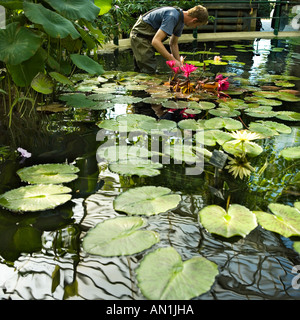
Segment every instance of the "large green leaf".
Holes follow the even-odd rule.
[[[55,207],[64,203],[70,200],[72,196],[69,194],[72,190],[70,188],[59,185],[41,185],[37,185],[27,186],[11,190],[1,195],[0,196],[0,206],[4,207],[10,210],[18,212],[29,211],[37,211],[56,208]]]
[[[104,73],[103,67],[98,63],[92,59],[87,56],[78,54],[71,54],[70,57],[73,63],[79,68],[87,72],[92,75],[100,75]]]
[[[83,241],[83,247],[86,252],[97,255],[106,256],[110,256],[131,255],[146,250],[158,242],[159,242],[159,234],[153,231],[142,230],[138,230],[147,225],[147,221],[140,217],[117,217],[119,218],[110,219],[96,225],[93,229],[89,230]]]
[[[29,86],[36,75],[44,70],[46,57],[44,55],[41,49],[39,49],[35,54],[34,56],[23,62],[17,65],[13,65],[7,64],[7,68],[12,77],[12,78],[14,82],[17,86],[22,87]]]
[[[54,88],[54,84],[51,78],[47,75],[41,72],[34,77],[31,83],[31,87],[36,91],[40,93],[46,94],[50,94],[52,93]]]
[[[115,172],[122,175],[128,175],[149,176],[155,176],[160,174],[159,168],[160,170],[163,166],[163,165],[159,163],[155,163],[150,160],[146,159],[140,159],[132,158],[134,159],[120,161],[113,163],[109,164],[109,169],[113,172]]]
[[[23,7],[23,2],[25,1],[21,0],[0,0],[0,5],[1,5],[8,9],[14,9],[12,10],[22,9]]]
[[[77,20],[82,18],[87,20],[89,21],[93,21],[98,16],[100,9],[94,4],[92,0],[63,0],[65,1],[57,0],[44,0],[49,4],[57,11],[67,18],[73,20]]]
[[[99,15],[102,15],[106,13],[111,9],[112,5],[112,0],[94,0],[94,4],[100,8],[101,9]]]
[[[26,2],[24,2],[24,12],[27,18],[34,23],[42,25],[47,34],[54,38],[64,38],[70,35],[74,39],[80,38],[80,35],[72,23],[72,22],[53,11],[45,8],[43,5]]]
[[[173,247],[168,247],[166,248],[160,248],[155,251],[150,253],[145,256],[140,265],[136,270],[138,285],[145,297],[151,300],[187,300],[198,296],[208,291],[213,284],[218,273],[218,268],[216,264],[203,257],[195,257],[183,262],[180,255],[178,253]]]
[[[69,94],[60,95],[59,98],[59,99],[66,102],[67,106],[68,106],[76,108],[91,108],[95,107],[98,103],[89,99],[88,98],[85,94],[81,93],[73,93]]]
[[[33,56],[41,45],[41,37],[37,35],[31,31],[27,28],[21,26],[16,22],[6,25],[6,29],[0,30],[0,60],[11,65],[16,65],[21,63],[27,60]]]
[[[73,165],[63,164],[42,164],[40,165],[35,165],[30,167],[26,167],[18,170],[17,173],[23,182],[25,181],[31,184],[55,184],[66,183],[75,180],[78,176],[75,174],[80,170]]]
[[[226,118],[216,117],[205,121],[205,127],[209,129],[219,129],[224,128],[228,130],[238,130],[243,128],[243,126],[241,122],[231,118]]]
[[[139,187],[127,190],[116,197],[113,204],[115,210],[124,212],[130,215],[145,215],[149,216],[154,215],[165,212],[172,209],[176,208],[181,200],[181,196],[177,194],[171,194],[171,189],[163,187],[147,186]]]
[[[295,202],[293,207],[286,205],[274,203],[269,204],[268,208],[270,209],[273,214],[268,213],[261,211],[256,211],[254,212],[256,215],[259,223],[264,229],[278,233],[286,237],[296,236],[300,236],[300,202]]]
[[[256,218],[254,214],[247,208],[243,206],[236,204],[231,204],[227,212],[221,207],[217,205],[210,205],[203,208],[199,213],[199,218],[202,225],[211,233],[217,234],[228,238],[234,236],[240,236],[244,237],[252,231],[257,225]]]

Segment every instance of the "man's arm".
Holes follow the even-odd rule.
[[[178,39],[180,38],[174,35],[172,35],[170,39],[169,45],[170,43],[170,49],[172,54],[176,60],[180,61],[180,54],[179,54]]]
[[[155,35],[152,40],[152,46],[167,60],[175,60],[176,62],[175,66],[178,67],[180,66],[179,55],[178,43],[178,38],[176,37],[173,34],[171,38],[172,39],[173,37],[177,38],[177,39],[174,40],[175,44],[171,47],[171,50],[172,54],[168,52],[163,43],[163,41],[167,36],[167,35],[163,30],[159,29]],[[170,47],[172,41],[170,40]],[[176,56],[174,54],[175,52]],[[177,50],[176,48],[177,45]]]

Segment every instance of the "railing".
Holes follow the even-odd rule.
[[[218,4],[222,9],[238,8],[236,7],[251,9],[257,10],[261,4],[274,4],[274,13],[272,17],[274,21],[274,35],[278,35],[280,23],[280,21],[282,18],[282,7],[290,8],[285,12],[291,14],[296,13],[295,8],[298,6],[300,12],[300,1],[273,0],[265,1],[267,0],[255,1],[238,1],[240,2],[230,0],[228,1],[212,0],[214,1],[205,1],[201,1],[202,5],[208,8],[209,13],[212,14],[210,8],[218,7]],[[213,32],[217,32],[218,21],[226,22],[227,20],[229,23],[232,22],[232,17],[218,17],[218,10],[215,10],[214,21],[214,25]],[[237,17],[239,21],[256,21],[266,17],[256,16],[258,15],[250,16],[245,15],[240,17]],[[298,21],[300,17],[299,14],[295,16],[296,21],[296,25],[299,25]],[[248,23],[249,27],[252,23]]]

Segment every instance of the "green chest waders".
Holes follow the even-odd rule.
[[[155,50],[151,43],[153,38],[157,31],[152,26],[142,20],[143,17],[150,12],[158,9],[158,7],[148,12],[143,15],[141,15],[133,27],[130,34],[131,46],[134,56],[135,71],[152,74],[156,72],[156,67]],[[177,24],[175,28],[179,25]]]

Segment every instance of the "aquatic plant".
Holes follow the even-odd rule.
[[[14,107],[23,110],[26,103],[30,102],[32,106],[31,112],[38,102],[44,102],[44,97],[40,95],[40,101],[37,93],[48,95],[53,93],[55,88],[61,83],[73,86],[71,82],[64,79],[73,73],[76,66],[92,74],[103,74],[103,68],[95,61],[87,56],[80,55],[94,49],[103,42],[103,34],[92,24],[101,13],[99,5],[104,7],[111,6],[110,0],[88,1],[79,0],[72,4],[67,1],[46,0],[46,4],[42,1],[14,1],[13,6],[9,0],[1,3],[8,11],[8,15],[12,18],[5,29],[0,30],[0,59],[4,64],[6,71],[1,90],[8,94],[3,96],[3,103],[11,121]]]

